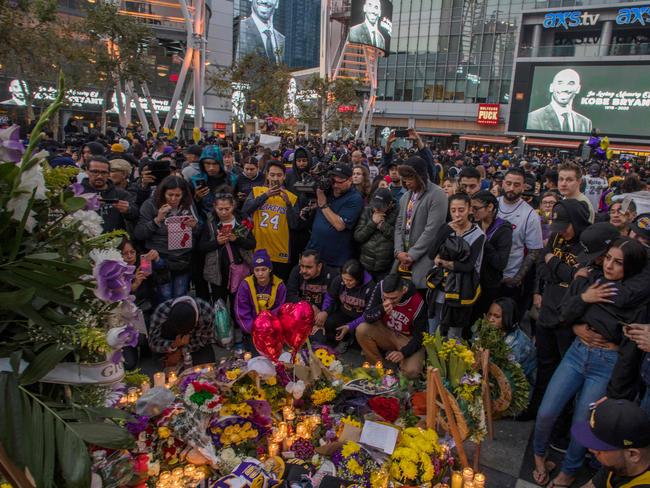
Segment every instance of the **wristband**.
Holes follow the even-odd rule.
[[[324,205],[317,207],[322,210],[323,209],[329,208],[329,204],[327,203],[323,204]]]

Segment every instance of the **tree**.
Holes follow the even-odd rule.
[[[301,88],[297,97],[297,103],[299,111],[298,118],[302,123],[320,126],[322,134],[339,129],[345,126],[350,127],[354,119],[355,111],[340,111],[339,107],[356,105],[359,101],[358,90],[363,86],[359,80],[344,78],[332,80],[314,74],[301,84]]]
[[[86,66],[86,75],[94,84],[99,86],[103,92],[102,119],[102,132],[106,131],[106,117],[107,101],[118,85],[128,82],[139,83],[148,81],[153,73],[153,67],[149,61],[147,54],[149,48],[155,40],[153,33],[148,26],[128,16],[120,15],[118,6],[107,2],[98,2],[88,5],[86,18],[83,27],[88,40],[91,55]],[[120,96],[116,96],[117,104],[121,114],[127,113],[131,107],[124,107],[124,99]]]
[[[284,64],[278,65],[272,62],[266,57],[252,51],[230,66],[221,68],[210,73],[207,77],[207,84],[219,96],[230,99],[233,92],[233,86],[239,86],[246,100],[245,112],[252,117],[263,117],[269,115],[282,117],[287,99],[287,88],[292,75],[288,67]]]
[[[57,14],[57,0],[22,0],[16,1],[0,0],[0,62],[5,72],[17,78],[20,84],[20,90],[24,99],[28,122],[34,120],[34,102],[38,85],[47,82],[55,83],[58,71],[62,71],[69,81],[69,85],[75,86],[79,81],[79,69],[87,56],[82,39],[79,35],[79,21],[61,16]]]

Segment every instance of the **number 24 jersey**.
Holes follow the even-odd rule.
[[[270,255],[271,261],[281,263],[287,263],[289,259],[289,226],[287,216],[287,204],[280,195],[269,197],[253,214],[253,219],[254,227],[253,231],[256,241],[256,249],[266,249]],[[253,197],[256,198],[268,191],[268,187],[259,186],[253,188]],[[284,189],[292,206],[297,202],[297,196]]]

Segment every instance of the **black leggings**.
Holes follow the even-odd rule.
[[[339,310],[337,310],[329,315],[325,323],[325,338],[328,345],[335,345],[339,343],[336,341],[337,329],[339,327],[345,325],[355,319],[347,315]],[[345,335],[344,341],[349,341],[354,332],[350,330],[346,336]]]

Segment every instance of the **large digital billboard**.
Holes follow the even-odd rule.
[[[391,0],[351,0],[351,25],[347,40],[352,43],[372,46],[382,50],[387,54],[389,52],[392,33],[392,18],[393,8]]]
[[[605,135],[650,138],[650,88],[650,64],[600,63],[556,63],[550,64],[518,63],[515,71],[509,127],[510,131],[587,135],[595,128]]]
[[[318,66],[320,62],[320,0],[235,0],[234,37],[235,61],[254,51],[277,64],[285,64],[291,68],[309,68]]]

